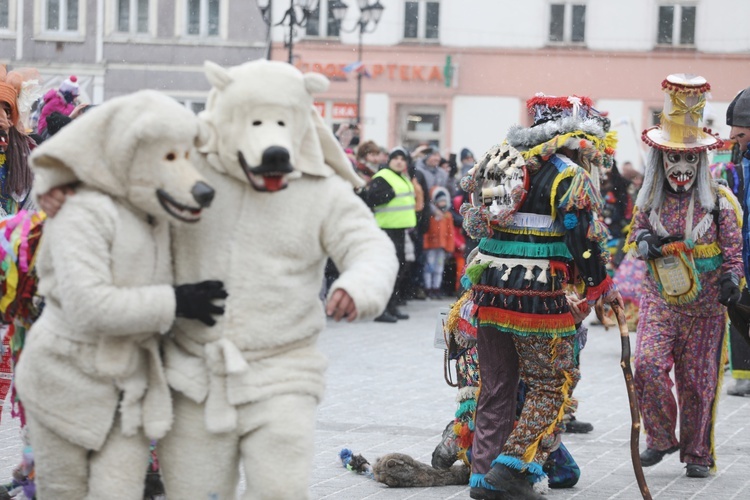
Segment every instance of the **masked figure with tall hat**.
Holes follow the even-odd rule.
[[[647,467],[658,463],[668,454],[678,451],[688,477],[707,477],[715,464],[713,434],[718,398],[717,390],[723,369],[722,358],[726,325],[726,306],[738,302],[740,295],[740,281],[743,275],[741,227],[742,213],[737,200],[730,189],[711,178],[707,151],[720,147],[723,142],[700,125],[710,85],[700,75],[672,74],[662,82],[665,102],[659,125],[643,131],[642,139],[650,148],[643,186],[636,201],[637,210],[627,248],[647,261],[648,271],[643,285],[635,360],[635,385],[648,447],[641,455],[641,463]],[[674,367],[678,401],[673,394],[670,373]],[[675,436],[679,406],[680,437]]]

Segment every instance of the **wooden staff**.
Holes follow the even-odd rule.
[[[621,358],[620,363],[624,374],[630,408],[631,418],[631,435],[630,440],[631,458],[633,465],[634,471],[641,494],[644,500],[652,500],[651,494],[647,485],[640,459],[639,448],[640,422],[640,416],[639,409],[634,387],[633,376],[630,363],[631,352],[629,334],[627,323],[623,309],[616,302],[611,304],[616,316],[620,331],[621,345]]]

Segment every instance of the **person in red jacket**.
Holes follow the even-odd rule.
[[[445,258],[454,252],[455,248],[454,224],[452,215],[450,211],[450,197],[447,189],[440,186],[434,186],[430,192],[431,201],[430,206],[431,213],[429,227],[423,238],[425,258],[423,270],[423,277],[428,296],[439,299],[445,262]]]

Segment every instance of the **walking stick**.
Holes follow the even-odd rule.
[[[620,331],[621,345],[621,358],[620,363],[624,374],[630,408],[631,420],[631,433],[630,442],[631,458],[639,489],[644,500],[652,500],[652,498],[646,481],[641,463],[639,452],[640,416],[639,409],[634,387],[633,376],[630,364],[631,351],[629,335],[627,323],[624,311],[616,302],[610,305],[615,313]]]

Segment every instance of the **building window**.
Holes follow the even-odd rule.
[[[148,33],[149,29],[149,0],[116,0],[117,4],[117,21],[116,23],[117,31],[123,33]]]
[[[335,3],[331,0],[320,0],[316,9],[309,14],[306,26],[306,35],[314,37],[338,37],[340,33],[340,26],[334,18],[332,7]],[[324,13],[327,15],[320,15]]]
[[[417,1],[406,1],[404,13],[404,39],[414,39],[435,40],[439,40],[440,9],[440,5],[439,1],[421,0]]]
[[[178,102],[194,113],[197,114],[201,112],[205,109],[206,104],[204,100],[196,99],[177,99]]]
[[[0,29],[5,30],[10,29],[10,0],[0,0]]]
[[[45,31],[54,31],[63,32],[78,31],[79,27],[79,0],[46,0],[44,7],[44,27]]]
[[[585,43],[585,37],[586,5],[582,4],[558,3],[551,3],[550,8],[549,35],[548,40],[555,43]]]
[[[657,44],[664,45],[693,46],[695,42],[696,10],[696,5],[684,4],[671,4],[667,5],[660,5],[658,15]]]
[[[219,14],[220,8],[220,0],[187,0],[187,17],[186,34],[205,37],[219,36],[219,25],[220,19]]]

